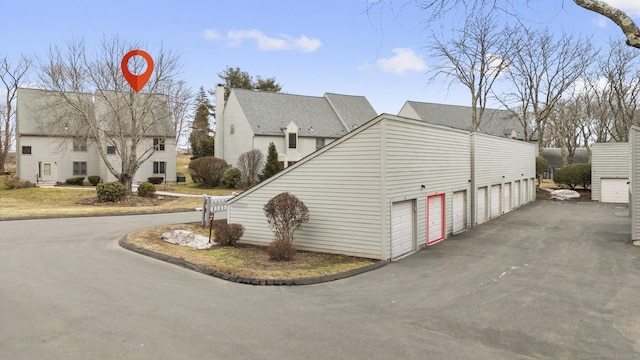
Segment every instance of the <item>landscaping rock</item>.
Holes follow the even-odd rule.
[[[191,247],[197,249],[207,249],[217,244],[213,243],[209,243],[208,237],[202,236],[189,231],[183,230],[174,230],[162,234],[161,238],[163,241],[178,245]]]
[[[563,190],[555,190],[550,193],[550,199],[554,199],[563,201],[564,200],[569,200],[573,199],[580,198],[580,194],[578,192],[571,190],[561,189]]]

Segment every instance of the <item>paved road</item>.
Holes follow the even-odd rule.
[[[255,287],[222,281],[120,249],[115,240],[135,228],[167,223],[198,220],[198,213],[0,222],[0,359],[534,359],[627,359],[640,357],[640,249],[629,245],[630,229],[626,209],[595,203],[561,203],[539,201],[380,269],[341,281],[301,287]]]

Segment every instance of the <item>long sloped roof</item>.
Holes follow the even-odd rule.
[[[264,92],[241,89],[232,89],[232,95],[237,99],[255,135],[281,135],[283,130],[292,120],[299,128],[299,136],[305,136],[337,138],[370,120],[378,115],[365,97],[334,94],[326,94],[322,97],[318,97],[268,92]]]
[[[413,101],[407,101],[405,106],[410,105],[418,115],[421,120],[436,124],[448,126],[459,129],[471,131],[471,118],[472,108],[464,106],[429,103]],[[515,130],[517,139],[524,139],[524,130],[522,125],[516,117],[507,110],[490,109],[486,108],[481,121],[479,131],[486,134],[502,137],[510,137],[512,130]]]

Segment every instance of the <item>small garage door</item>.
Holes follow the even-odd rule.
[[[480,224],[486,222],[488,217],[487,212],[488,208],[487,203],[488,196],[487,191],[487,187],[479,187],[477,193],[477,224]]]
[[[601,202],[614,203],[628,203],[629,195],[628,179],[611,179],[601,178]]]
[[[445,198],[444,194],[433,195],[427,196],[427,222],[426,220],[427,228],[427,245],[431,245],[444,239],[445,235],[444,212],[445,207],[444,202]]]
[[[392,203],[391,216],[391,237],[392,241],[391,252],[392,250],[391,258],[395,259],[414,250],[414,228],[415,228],[413,212],[414,206],[414,202],[412,200],[408,201],[396,202]]]
[[[503,204],[503,208],[505,213],[509,212],[512,210],[511,203],[512,200],[511,195],[511,183],[505,183],[504,186],[504,192],[503,197],[504,201]]]
[[[501,193],[501,186],[499,185],[494,185],[492,186],[491,187],[491,206],[490,210],[491,218],[495,218],[501,215],[501,207],[500,205],[502,200]]]
[[[467,214],[466,197],[467,191],[459,191],[453,193],[452,204],[452,213],[453,233],[455,234],[461,232],[465,230],[467,226]]]
[[[514,184],[513,194],[514,196],[514,207],[518,208],[521,204],[521,196],[520,191],[521,187],[521,183],[520,181],[516,181],[512,184]]]
[[[523,180],[523,185],[522,190],[523,188],[523,194],[522,203],[525,204],[529,202],[529,187],[528,180],[526,179]]]

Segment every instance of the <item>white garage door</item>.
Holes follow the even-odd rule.
[[[459,191],[453,193],[452,203],[452,212],[453,234],[461,232],[465,230],[467,226],[467,218],[466,195],[466,191]]]
[[[601,181],[601,202],[614,203],[628,203],[629,195],[628,179],[610,179],[602,178]]]
[[[487,206],[487,187],[478,188],[477,195],[477,224],[480,224],[486,222],[488,217],[487,212],[488,207]]]
[[[427,197],[427,245],[430,245],[444,239],[444,194],[440,194],[438,195],[432,195]]]
[[[525,204],[529,202],[529,186],[528,181],[529,180],[525,179],[523,181],[523,188],[522,186],[523,192],[523,197],[522,201],[524,205]]]
[[[512,210],[511,205],[511,183],[505,183],[504,186],[504,191],[503,200],[504,198],[503,208],[505,213],[509,212]]]
[[[413,201],[405,201],[392,203],[391,216],[391,237],[392,241],[391,254],[393,260],[414,250],[414,230]]]
[[[501,215],[501,209],[500,205],[502,200],[501,193],[501,186],[499,185],[494,185],[492,186],[491,187],[491,206],[490,210],[491,218],[495,218]]]
[[[520,181],[515,181],[514,184],[514,207],[516,207],[516,208],[520,206],[520,200],[521,198],[520,193],[521,185]]]

